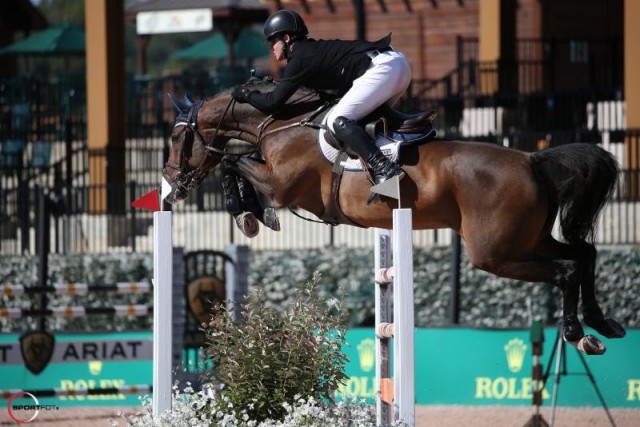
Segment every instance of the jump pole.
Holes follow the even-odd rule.
[[[393,231],[389,237],[389,230],[375,229],[376,294],[375,308],[376,320],[376,402],[377,424],[382,426],[391,424],[391,402],[393,406],[393,420],[397,421],[401,420],[410,426],[415,426],[415,360],[413,272],[412,209],[393,209]],[[391,359],[389,341],[393,337],[393,383],[389,377]],[[391,240],[392,248],[388,248]],[[389,319],[392,311],[393,318]]]
[[[153,267],[153,369],[152,388],[153,392],[152,407],[153,418],[158,417],[167,411],[171,411],[172,401],[172,374],[171,370],[173,351],[173,331],[172,327],[173,313],[172,305],[173,301],[173,267],[172,212],[161,210],[158,190],[154,190],[131,202],[131,208],[140,208],[153,211],[153,244],[154,250]],[[171,191],[171,187],[166,180],[162,178],[161,193],[161,199],[164,200]]]
[[[155,418],[167,411],[171,411],[172,397],[171,373],[172,353],[172,288],[173,266],[172,221],[172,211],[156,211],[153,215],[154,256],[153,325],[153,385],[152,414]]]

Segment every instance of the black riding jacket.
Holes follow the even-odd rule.
[[[340,96],[347,92],[351,87],[354,80],[361,76],[369,66],[372,60],[366,53],[379,49],[389,48],[391,38],[390,34],[384,38],[374,42],[363,41],[325,40],[306,39],[296,40],[289,54],[283,77],[273,91],[262,93],[255,91],[248,96],[247,101],[255,107],[263,111],[272,112],[279,109],[296,90],[302,86],[320,90],[336,90]]]

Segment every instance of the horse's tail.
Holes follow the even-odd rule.
[[[601,210],[612,195],[617,183],[619,168],[617,162],[609,152],[593,144],[576,143],[550,148],[533,154],[531,158],[534,171],[537,177],[555,190],[556,200],[560,213],[560,223],[563,236],[569,243],[573,243],[588,240],[592,242],[594,237],[596,221]]]

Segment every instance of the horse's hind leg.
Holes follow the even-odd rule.
[[[596,330],[600,334],[608,338],[620,338],[626,335],[625,329],[617,322],[610,318],[605,318],[597,302],[595,295],[595,272],[596,250],[594,246],[586,242],[577,245],[582,265],[580,277],[583,308],[583,317],[585,324]]]
[[[563,337],[570,342],[577,342],[585,335],[577,315],[580,287],[578,270],[579,266],[577,259],[570,259],[571,252],[569,246],[550,239],[552,254],[547,250],[544,257],[530,255],[528,259],[505,259],[504,252],[500,256],[488,253],[484,247],[481,251],[474,250],[473,246],[468,246],[469,258],[474,266],[502,277],[531,282],[541,282],[553,284],[561,289],[563,297]]]

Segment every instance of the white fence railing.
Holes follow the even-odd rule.
[[[335,246],[362,248],[371,246],[371,230],[343,225],[335,227],[308,222],[298,218],[286,210],[279,211],[282,232],[275,232],[262,226],[259,235],[251,240],[243,236],[232,223],[230,216],[223,212],[173,212],[173,241],[175,246],[183,247],[187,251],[207,249],[222,250],[231,242],[248,246],[253,250],[285,250],[308,249]],[[142,253],[153,252],[152,226],[149,221],[146,233],[133,237],[125,236],[125,243],[119,245],[111,243],[113,230],[106,215],[79,215],[69,217],[51,225],[51,247],[69,253],[131,252],[133,247],[132,239],[135,238],[135,250]],[[604,245],[640,244],[640,202],[619,201],[608,204],[603,210],[597,229],[596,243]],[[448,229],[413,231],[414,246],[421,247],[435,245],[447,245],[451,243],[452,231]],[[0,239],[0,252],[5,253],[15,253],[15,249],[22,240],[19,232],[16,239]],[[36,243],[36,233],[34,228],[29,228],[29,253],[35,253]],[[559,236],[557,224],[553,235]]]

